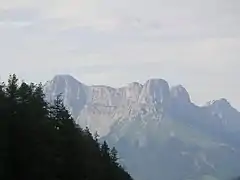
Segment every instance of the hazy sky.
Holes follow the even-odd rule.
[[[11,73],[15,73],[26,80],[36,82],[49,80],[56,74],[71,74],[81,81],[88,84],[106,84],[116,86],[121,86],[132,81],[138,81],[143,82],[150,78],[165,78],[171,85],[182,84],[189,90],[194,102],[203,103],[209,100],[227,97],[234,106],[240,110],[240,0],[0,0],[0,75],[4,79]]]

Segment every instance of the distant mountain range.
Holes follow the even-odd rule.
[[[65,104],[77,122],[82,127],[88,127],[93,133],[97,131],[101,138],[107,141],[118,149],[122,162],[136,180],[213,180],[217,179],[222,180],[229,179],[240,175],[240,112],[233,108],[227,100],[223,99],[212,101],[201,107],[192,103],[189,95],[186,89],[182,86],[169,87],[168,83],[162,79],[150,79],[145,84],[141,84],[134,82],[125,87],[116,89],[108,86],[89,86],[85,85],[68,75],[57,75],[50,81],[46,83],[44,89],[47,99],[51,102],[58,94],[62,93]]]

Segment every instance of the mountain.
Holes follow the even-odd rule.
[[[28,84],[24,82],[20,83],[15,75],[11,75],[6,85],[2,81],[0,84],[0,159],[0,179],[5,180],[14,180],[18,179],[27,180],[133,180],[129,174],[118,161],[118,154],[116,148],[110,148],[106,142],[100,143],[98,137],[92,135],[87,128],[82,130],[75,122],[73,118],[66,109],[60,96],[55,99],[53,104],[49,104],[45,99],[41,83],[39,85],[32,83]]]
[[[97,131],[102,140],[106,140],[110,144],[118,149],[122,162],[133,176],[137,180],[156,180],[160,179],[171,180],[208,180],[217,179],[221,180],[236,177],[240,174],[240,113],[225,99],[208,102],[205,106],[200,107],[191,102],[190,96],[186,89],[180,85],[171,88],[164,79],[150,79],[146,83],[142,84],[135,82],[121,88],[114,88],[106,86],[88,86],[81,83],[69,75],[57,75],[50,81],[46,83],[45,88],[46,97],[50,102],[57,94],[62,93],[65,104],[71,112],[77,123],[83,127],[87,126],[93,132]]]

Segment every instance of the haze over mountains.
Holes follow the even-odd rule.
[[[97,131],[101,138],[108,141],[112,145],[117,147],[123,163],[136,180],[154,180],[163,179],[167,180],[214,179],[228,179],[239,175],[240,169],[240,113],[230,105],[226,99],[211,101],[204,106],[200,107],[192,103],[189,95],[186,89],[182,86],[169,87],[169,85],[164,79],[151,79],[143,84],[134,82],[124,87],[116,89],[108,86],[88,86],[80,82],[68,75],[57,75],[50,81],[46,83],[45,88],[46,98],[51,102],[57,94],[62,93],[65,105],[66,105],[79,125],[83,127],[88,127],[93,132]]]

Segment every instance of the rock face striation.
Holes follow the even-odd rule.
[[[222,99],[210,102],[201,107],[197,106],[191,102],[190,96],[186,89],[180,85],[173,87],[169,87],[168,83],[162,79],[150,79],[146,83],[142,84],[135,82],[121,88],[114,88],[106,86],[88,86],[81,83],[69,75],[57,75],[50,81],[46,83],[44,89],[47,99],[51,102],[57,95],[61,93],[65,104],[76,120],[81,127],[88,127],[93,133],[97,131],[102,140],[106,140],[112,145],[116,146],[120,154],[122,162],[134,177],[138,180],[154,180],[163,179],[167,180],[202,179],[227,179],[235,176],[239,176],[240,168],[240,113],[235,109],[231,105],[226,99]]]
[[[106,86],[87,86],[79,82],[69,75],[57,75],[50,81],[46,83],[44,91],[45,89],[46,98],[51,102],[57,95],[62,94],[63,99],[65,104],[72,114],[78,124],[84,127],[88,127],[92,132],[97,131],[101,137],[108,134],[112,126],[117,122],[127,118],[136,116],[140,112],[144,113],[144,111],[153,110],[152,107],[159,106],[166,109],[169,105],[171,96],[174,98],[179,98],[182,92],[180,88],[172,91],[171,93],[168,83],[164,80],[160,79],[153,79],[149,80],[143,85],[136,82],[129,84],[128,86],[117,89]]]

